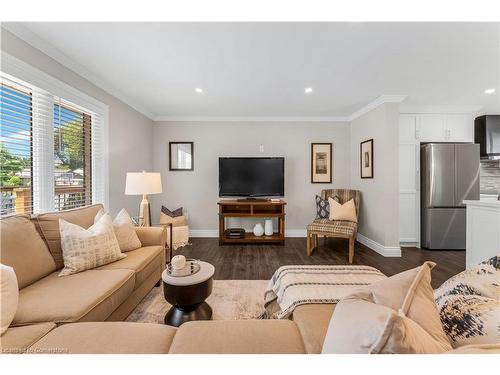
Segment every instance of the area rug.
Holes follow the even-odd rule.
[[[253,319],[261,315],[264,310],[264,293],[269,281],[267,280],[214,280],[212,293],[208,298],[206,302],[212,307],[214,320],[232,320]],[[151,291],[141,302],[128,317],[126,321],[137,322],[158,323],[163,324],[163,320],[166,313],[172,306],[166,302],[164,297],[162,287],[155,287]]]

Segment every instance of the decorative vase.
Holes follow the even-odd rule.
[[[266,219],[265,222],[265,234],[266,236],[270,236],[273,235],[274,231],[273,228],[273,220],[271,219]]]
[[[182,255],[177,255],[173,257],[171,261],[172,267],[175,271],[182,270],[186,265],[186,258]]]
[[[254,235],[259,237],[263,235],[264,233],[264,229],[261,223],[256,223],[253,230]]]

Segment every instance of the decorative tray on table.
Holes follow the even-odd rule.
[[[168,276],[179,277],[189,276],[195,274],[200,270],[200,266],[198,262],[198,260],[192,259],[186,259],[186,264],[184,268],[180,269],[175,269],[173,268],[171,263],[168,263],[166,267],[167,271]]]

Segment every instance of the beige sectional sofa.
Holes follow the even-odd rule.
[[[248,353],[259,354],[282,353],[320,353],[335,306],[331,304],[310,304],[296,307],[291,320],[198,321],[185,323],[179,328],[158,324],[122,322],[140,301],[160,279],[165,262],[164,255],[166,234],[163,228],[157,227],[136,229],[143,247],[129,252],[126,258],[95,269],[64,277],[56,276],[63,265],[57,219],[62,218],[84,227],[89,227],[101,205],[97,205],[64,212],[43,214],[31,218],[25,214],[5,218],[0,221],[1,248],[0,263],[14,267],[20,288],[19,304],[13,323],[0,338],[1,353],[173,353]],[[477,349],[459,348],[464,352],[498,352],[498,346],[487,345]]]
[[[57,213],[48,213],[35,216],[21,215],[12,216],[1,220],[1,243],[0,262],[14,268],[20,289],[19,305],[14,320],[9,328],[0,338],[3,353],[31,352],[36,353],[319,353],[334,305],[313,305],[297,307],[293,320],[208,321],[187,323],[178,328],[156,324],[120,322],[109,322],[124,320],[133,309],[161,278],[161,273],[164,268],[164,248],[166,234],[163,228],[135,228],[144,247],[128,252],[126,258],[94,269],[64,277],[57,276],[63,264],[58,224],[59,217],[83,227],[90,227],[101,204]]]

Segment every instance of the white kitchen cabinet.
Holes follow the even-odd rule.
[[[419,119],[417,115],[400,115],[399,148],[399,212],[400,218],[399,233],[400,243],[405,244],[418,245],[419,240],[419,159],[420,144],[418,138],[418,123]]]
[[[417,140],[421,142],[446,142],[446,116],[439,114],[425,114],[418,116],[417,136]]]
[[[467,114],[424,114],[420,115],[416,115],[416,139],[421,142],[474,142],[473,119],[471,115]]]
[[[400,115],[400,120],[399,137],[400,143],[407,143],[405,142],[414,143],[418,139],[417,128],[417,115]]]
[[[473,119],[471,115],[456,114],[456,115],[446,115],[445,136],[447,142],[474,142],[474,127]]]
[[[420,216],[419,213],[418,201],[415,193],[407,193],[401,192],[399,200],[399,208],[400,212],[399,229],[400,242],[402,245],[406,244],[413,245],[419,243],[419,226],[417,221]]]

